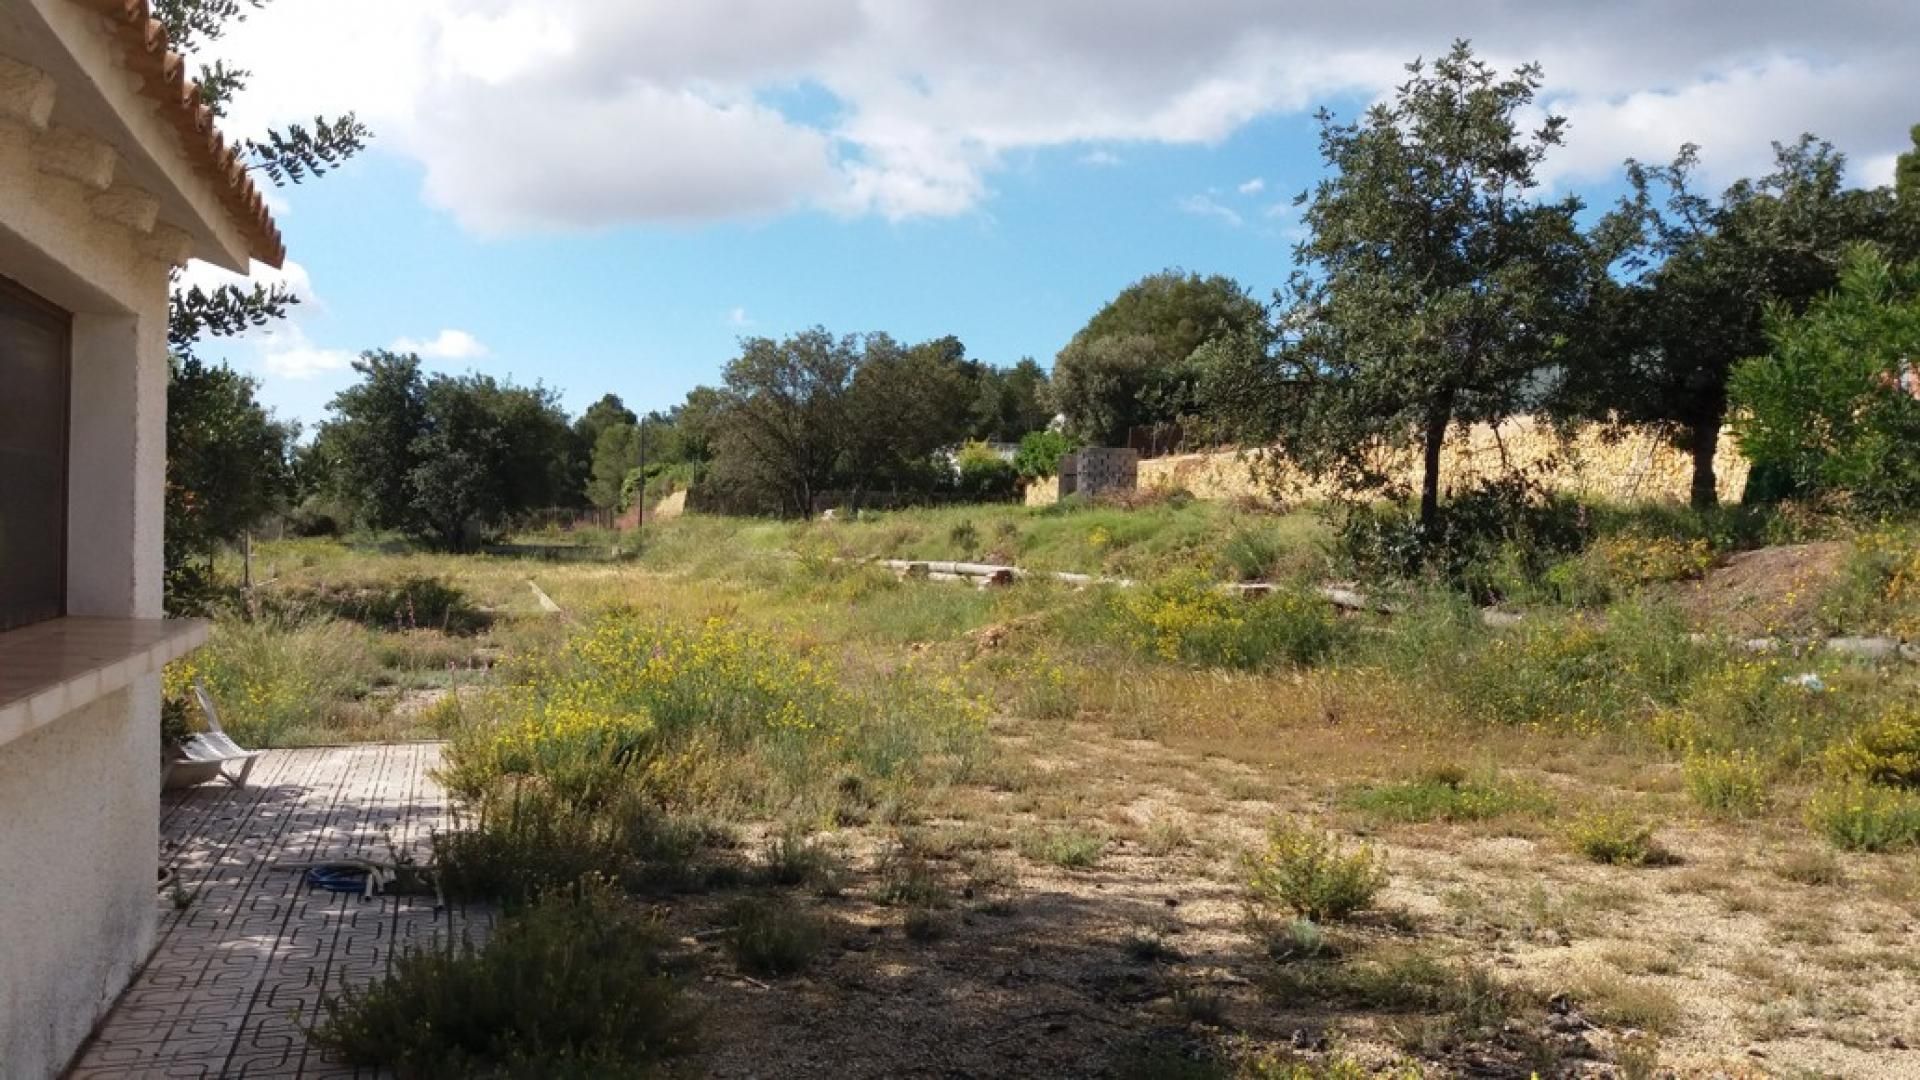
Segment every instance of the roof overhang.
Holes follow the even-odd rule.
[[[250,258],[277,267],[284,261],[284,248],[264,201],[235,150],[217,133],[180,56],[169,51],[160,25],[151,19],[146,0],[28,0],[0,9],[0,58],[12,58],[14,70],[0,72],[5,98],[0,107],[29,113],[27,120],[71,143],[75,177],[101,188],[103,195],[118,194],[127,211],[165,224],[184,246],[175,262],[192,256],[246,274]],[[105,197],[100,203],[112,209],[117,200]]]

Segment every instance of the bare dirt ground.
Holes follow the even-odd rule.
[[[1414,1061],[1429,1075],[1920,1076],[1920,875],[1912,861],[1829,856],[1789,825],[1727,828],[1676,811],[1658,837],[1674,858],[1656,867],[1593,866],[1569,852],[1548,821],[1406,826],[1372,831],[1388,851],[1393,879],[1377,911],[1328,928],[1329,958],[1276,960],[1248,923],[1238,857],[1276,814],[1329,814],[1335,789],[1285,770],[1116,735],[1091,723],[1005,726],[999,733],[1010,765],[992,786],[948,792],[944,818],[904,827],[860,826],[833,835],[852,871],[837,895],[805,897],[830,925],[827,949],[805,974],[777,980],[740,974],[724,946],[724,895],[674,897],[663,908],[716,1036],[696,1071],[719,1077],[1210,1076],[1193,1062],[1343,1058],[1372,1070]],[[1445,1018],[1475,1003],[1438,1005],[1406,990],[1420,972],[1474,970],[1526,992],[1528,1002],[1471,1031]],[[1093,865],[1076,869],[1049,862],[1032,840],[1065,830],[1096,835],[1104,845]],[[904,866],[939,883],[940,900],[907,931],[910,907],[882,902]],[[1632,776],[1637,799],[1675,798],[1671,769]],[[1605,782],[1556,765],[1529,777],[1563,791]],[[1342,828],[1369,830],[1349,813],[1330,811]]]
[[[1710,571],[1703,579],[1679,591],[1677,599],[1696,625],[1744,637],[1771,636],[1805,630],[1813,623],[1821,600],[1837,577],[1850,546],[1841,540],[1763,548],[1734,555],[1726,564]]]

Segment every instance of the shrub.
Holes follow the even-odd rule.
[[[845,876],[845,863],[823,840],[808,837],[798,829],[785,829],[769,839],[762,864],[762,876],[769,884],[792,886],[803,885],[828,894],[837,893]]]
[[[1437,531],[1429,536],[1411,507],[1381,505],[1350,508],[1337,526],[1333,550],[1349,569],[1366,578],[1408,578],[1429,577],[1469,591],[1478,600],[1497,599],[1505,590],[1496,584],[1499,576],[1536,580],[1554,561],[1585,546],[1592,529],[1587,511],[1569,498],[1549,491],[1522,475],[1479,480],[1445,504]]]
[[[431,1080],[477,1077],[630,1075],[687,1052],[693,1045],[694,1019],[659,962],[660,935],[654,923],[604,885],[592,881],[546,896],[527,910],[501,918],[484,948],[409,950],[394,957],[389,975],[363,990],[350,989],[325,1001],[326,1018],[312,1034],[315,1041],[356,1065],[388,1067],[401,1076]]]
[[[1900,705],[1892,708],[1829,751],[1827,765],[1836,776],[1858,778],[1870,783],[1905,788],[1920,788],[1920,709],[1910,705]]]
[[[1315,923],[1345,918],[1370,906],[1387,879],[1385,856],[1372,845],[1363,843],[1349,850],[1320,830],[1303,828],[1284,821],[1272,825],[1265,848],[1247,856],[1246,864],[1249,887],[1256,904],[1286,908]]]
[[[1323,599],[1298,590],[1278,589],[1267,595],[1243,600],[1217,590],[1201,575],[1186,572],[1150,585],[1122,591],[1116,595],[1113,610],[1124,637],[1136,648],[1165,660],[1207,666],[1254,669],[1281,663],[1307,665],[1328,654],[1337,642],[1340,630],[1332,609]]]
[[[1806,806],[1807,823],[1837,847],[1849,851],[1877,852],[1920,845],[1920,794],[1881,786],[1854,779],[1828,785],[1814,794]]]
[[[1027,481],[1044,480],[1057,474],[1061,457],[1077,449],[1076,443],[1064,433],[1050,429],[1028,433],[1022,437],[1012,465],[1020,477]]]
[[[411,574],[392,579],[331,581],[313,586],[284,586],[259,593],[265,611],[283,616],[320,612],[382,630],[436,629],[451,634],[472,634],[490,627],[491,615],[475,606],[463,591],[446,578],[431,575]]]
[[[1794,491],[1841,494],[1863,509],[1894,511],[1920,506],[1920,404],[1898,383],[1920,344],[1920,266],[1896,267],[1867,244],[1849,252],[1836,291],[1813,302],[1802,315],[1776,311],[1768,318],[1769,354],[1737,364],[1729,379],[1734,436],[1757,470],[1780,473]]]
[[[1544,813],[1552,809],[1552,798],[1541,788],[1502,780],[1491,769],[1476,777],[1460,769],[1436,768],[1415,779],[1363,789],[1349,793],[1345,800],[1349,807],[1387,819],[1407,822],[1472,821],[1505,816]]]
[[[1688,755],[1682,766],[1683,777],[1688,793],[1697,805],[1712,812],[1737,817],[1751,816],[1764,811],[1770,802],[1768,770],[1751,751],[1735,751],[1725,754],[1698,751]]]
[[[957,489],[962,496],[974,501],[999,502],[1012,500],[1019,492],[1019,475],[1014,464],[982,442],[970,442],[961,447],[955,459]]]
[[[784,976],[798,973],[808,967],[824,946],[825,932],[818,917],[781,898],[748,897],[736,902],[729,910],[730,933],[729,946],[736,964],[744,971],[767,976]]]
[[[1698,579],[1711,567],[1716,556],[1707,539],[1626,534],[1600,538],[1579,555],[1556,564],[1542,577],[1549,590],[1562,602],[1578,606],[1600,606],[1652,584]]]
[[[1595,809],[1578,816],[1567,826],[1567,839],[1574,850],[1593,862],[1611,865],[1643,865],[1666,860],[1666,855],[1654,841],[1652,826],[1622,809]]]

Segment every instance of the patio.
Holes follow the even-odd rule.
[[[177,870],[182,908],[171,890],[158,893],[158,943],[153,955],[83,1049],[70,1077],[346,1077],[374,1074],[330,1061],[308,1046],[302,1030],[317,1021],[323,991],[365,982],[382,973],[396,949],[484,933],[487,916],[454,909],[437,911],[432,897],[379,897],[367,899],[309,888],[293,864],[349,856],[388,859],[388,843],[425,861],[432,831],[448,825],[446,799],[428,774],[438,761],[438,745],[422,743],[272,751],[260,759],[245,790],[215,784],[165,795],[162,810],[163,859]]]

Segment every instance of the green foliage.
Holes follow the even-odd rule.
[[[809,966],[825,945],[825,931],[819,918],[782,897],[747,897],[729,907],[728,920],[731,926],[727,944],[737,966],[749,973],[775,977],[797,974]]]
[[[1423,461],[1419,519],[1430,539],[1439,521],[1439,465],[1444,440],[1462,423],[1499,420],[1525,407],[1527,389],[1536,373],[1556,360],[1591,273],[1575,218],[1579,200],[1535,201],[1536,171],[1563,138],[1564,119],[1552,116],[1528,130],[1541,71],[1530,64],[1503,78],[1459,42],[1431,65],[1416,61],[1393,95],[1348,124],[1321,112],[1321,153],[1331,173],[1313,188],[1302,215],[1307,237],[1297,249],[1303,265],[1289,284],[1277,323],[1289,329],[1284,344],[1250,364],[1251,391],[1224,395],[1245,409],[1236,424],[1250,441],[1277,444],[1291,466],[1355,492],[1397,494],[1392,455],[1413,448]]]
[[[1327,833],[1278,820],[1270,827],[1266,847],[1246,856],[1245,865],[1249,890],[1255,903],[1267,907],[1282,907],[1316,923],[1342,919],[1369,907],[1388,879],[1384,854],[1367,842],[1347,849]]]
[[[1762,177],[1734,182],[1716,201],[1693,190],[1698,148],[1688,143],[1668,167],[1627,163],[1632,193],[1597,229],[1604,258],[1618,260],[1621,273],[1598,280],[1577,360],[1567,366],[1557,409],[1585,417],[1654,425],[1671,433],[1693,458],[1693,505],[1710,506],[1716,498],[1713,464],[1728,408],[1730,374],[1740,361],[1767,351],[1766,311],[1797,312],[1834,285],[1841,254],[1852,242],[1892,240],[1888,192],[1848,188],[1843,179],[1845,157],[1810,134],[1790,144],[1775,144],[1774,170]]]
[[[1105,839],[1096,833],[1080,829],[1063,829],[1035,830],[1022,834],[1020,845],[1021,854],[1029,859],[1070,869],[1082,869],[1094,866],[1105,852],[1107,845]]]
[[[1348,794],[1344,801],[1351,808],[1384,819],[1409,822],[1472,821],[1511,816],[1544,814],[1552,811],[1553,799],[1544,789],[1501,779],[1491,768],[1478,775],[1454,767],[1436,767],[1411,780],[1361,789]]]
[[[1509,630],[1488,633],[1457,626],[1452,650],[1408,659],[1426,667],[1428,675],[1473,719],[1502,723],[1545,726],[1584,732],[1613,729],[1660,706],[1678,703],[1705,666],[1718,656],[1708,646],[1689,640],[1684,622],[1670,609],[1623,603],[1601,617],[1558,617],[1540,611]]]
[[[296,581],[262,593],[255,599],[261,613],[294,620],[319,614],[350,620],[375,629],[394,631],[432,629],[455,635],[470,635],[486,629],[492,624],[492,615],[474,604],[471,598],[448,577],[407,572],[397,577],[333,577],[311,584]]]
[[[638,427],[632,424],[609,424],[599,431],[592,453],[590,477],[586,486],[587,497],[593,505],[602,509],[617,511],[625,509],[629,474],[640,467],[640,435]]]
[[[223,619],[216,622],[209,645],[186,661],[185,673],[202,677],[220,710],[223,727],[241,746],[267,748],[314,740],[342,708],[365,695],[379,673],[365,630],[325,618],[311,618],[297,621],[243,622]]]
[[[1846,851],[1879,852],[1920,846],[1920,793],[1872,784],[1856,778],[1824,786],[1809,799],[1805,812],[1807,824],[1825,837],[1835,846]]]
[[[1753,752],[1733,751],[1725,754],[1697,751],[1688,755],[1683,764],[1683,777],[1688,793],[1697,805],[1712,812],[1733,817],[1750,817],[1764,811],[1771,802],[1769,771]]]
[[[1827,763],[1829,771],[1836,776],[1862,780],[1867,783],[1908,789],[1920,789],[1920,707],[1907,703],[1891,707],[1876,719],[1862,726],[1828,752]]]
[[[1616,808],[1597,808],[1586,812],[1573,819],[1566,828],[1567,840],[1574,850],[1591,861],[1609,865],[1643,865],[1664,860],[1665,854],[1653,839],[1652,826],[1631,812]]]
[[[1560,601],[1578,607],[1600,606],[1632,595],[1647,586],[1699,579],[1713,566],[1716,557],[1708,540],[1664,536],[1646,536],[1631,533],[1601,537],[1580,554],[1549,567],[1540,579],[1547,592]]]
[[[981,502],[1011,501],[1018,493],[1019,477],[1015,465],[985,444],[977,441],[964,444],[955,458],[957,492],[970,501]]]
[[[436,547],[464,551],[526,511],[570,502],[573,479],[568,465],[573,437],[551,389],[501,383],[486,375],[424,377],[418,357],[377,351],[366,353],[353,365],[362,382],[338,393],[329,407],[334,417],[321,425],[314,452],[327,489],[353,508],[363,525],[400,529]]]
[[[172,359],[167,394],[167,461],[164,558],[168,610],[177,615],[201,612],[213,583],[205,566],[220,545],[237,542],[246,530],[283,504],[292,489],[290,453],[297,426],[276,421],[256,400],[257,383],[225,366],[208,366],[191,356]]]
[[[1337,644],[1341,632],[1332,608],[1323,599],[1298,589],[1278,588],[1265,595],[1243,598],[1227,595],[1198,572],[1186,572],[1116,593],[1111,605],[1120,635],[1140,651],[1168,661],[1215,667],[1258,669],[1280,664],[1307,665],[1319,660]]]
[[[1731,378],[1735,436],[1756,469],[1770,469],[1790,479],[1794,491],[1844,495],[1863,511],[1898,511],[1920,507],[1920,371],[1913,366],[1920,353],[1920,264],[1897,270],[1873,249],[1862,246],[1849,253],[1835,293],[1816,301],[1798,316],[1777,308],[1767,322],[1769,350],[1738,365]]]
[[[1050,429],[1028,431],[1020,439],[1013,465],[1020,478],[1029,482],[1053,477],[1057,474],[1061,458],[1077,449],[1077,443],[1064,432]]]
[[[483,948],[409,950],[396,956],[387,975],[364,990],[347,989],[325,1001],[326,1019],[312,1034],[316,1043],[355,1065],[383,1067],[414,1079],[651,1076],[659,1063],[686,1054],[694,1045],[695,1017],[660,964],[661,934],[651,919],[606,886],[589,878],[573,888],[551,892],[530,908],[502,918]]]
[[[1592,529],[1587,511],[1571,498],[1548,491],[1521,475],[1481,480],[1454,496],[1436,523],[1424,523],[1414,509],[1388,503],[1347,507],[1340,521],[1334,545],[1337,558],[1353,571],[1368,578],[1431,578],[1464,589],[1480,600],[1498,599],[1505,593],[1542,577],[1555,562],[1585,545]]]
[[[1198,371],[1188,361],[1196,349],[1213,338],[1254,328],[1264,322],[1265,308],[1232,279],[1167,270],[1131,284],[1091,318],[1058,355],[1053,372],[1052,396],[1074,435],[1092,445],[1123,446],[1132,427],[1175,421],[1196,410]]]

